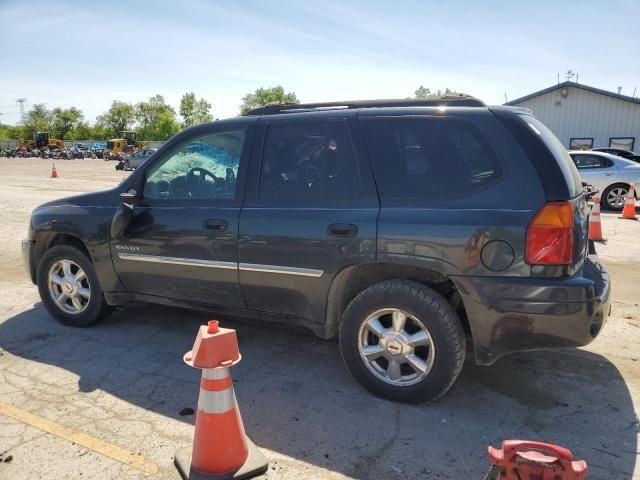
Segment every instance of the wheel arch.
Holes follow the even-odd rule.
[[[83,241],[79,237],[66,233],[46,231],[41,231],[35,233],[34,240],[34,244],[33,261],[36,273],[37,272],[39,264],[46,251],[55,246],[64,245],[73,246],[85,254],[90,261],[95,264],[89,250]]]
[[[631,183],[624,181],[615,181],[602,189],[602,195],[607,190],[616,186],[622,186],[628,189],[630,187]],[[634,192],[637,200],[638,197],[638,192],[636,192],[634,187]]]
[[[448,276],[436,270],[403,264],[389,263],[374,263],[370,264],[353,265],[345,268],[335,276],[328,293],[324,328],[320,336],[328,339],[336,335],[340,325],[342,314],[351,300],[359,293],[373,284],[383,281],[394,279],[414,281],[429,287],[442,294],[455,309],[459,316],[466,334],[470,335],[469,323],[461,296],[456,286]]]

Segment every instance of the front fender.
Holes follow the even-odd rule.
[[[68,204],[48,205],[37,208],[32,215],[30,225],[30,239],[34,241],[31,257],[35,271],[42,256],[51,245],[63,243],[73,243],[74,239],[82,243],[86,249],[94,265],[100,286],[104,292],[114,292],[125,291],[118,278],[113,266],[109,245],[109,231],[115,210],[115,206],[85,206]]]

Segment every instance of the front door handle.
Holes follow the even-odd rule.
[[[209,230],[213,230],[217,231],[222,232],[226,231],[228,227],[228,222],[223,219],[209,219],[204,222],[204,228]]]
[[[356,224],[340,223],[336,223],[328,225],[327,230],[328,235],[332,236],[343,237],[352,237],[356,236],[358,232],[358,228]]]

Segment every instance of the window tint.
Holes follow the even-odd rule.
[[[611,166],[612,162],[605,158],[599,156],[591,155],[574,155],[573,158],[576,165],[578,169],[599,168],[603,168]]]
[[[346,122],[337,120],[291,125],[272,125],[267,128],[261,171],[259,197],[263,200],[307,200],[329,198],[346,198],[358,195],[360,187],[359,174],[353,147]]]
[[[551,131],[551,130],[533,116],[526,114],[520,115],[527,124],[532,132],[539,136],[556,160],[559,166],[562,171],[570,193],[575,197],[583,193],[583,188],[579,174],[575,165],[570,156],[565,148],[555,135]]]
[[[373,162],[374,172],[380,193],[384,198],[412,197],[440,199],[455,197],[480,188],[497,179],[501,173],[495,153],[479,131],[470,123],[461,119],[430,117],[415,118],[398,117],[390,118],[365,119],[363,123],[369,151]]]
[[[147,172],[147,178],[143,192],[144,198],[157,199],[235,199],[237,175],[246,131],[242,129],[206,135],[189,140],[179,145],[152,166]]]

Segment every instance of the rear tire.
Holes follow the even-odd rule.
[[[603,192],[601,201],[603,209],[618,211],[622,210],[629,191],[629,185],[620,183],[607,187]]]
[[[69,245],[58,245],[47,250],[38,264],[37,273],[37,285],[42,302],[49,313],[61,323],[69,326],[80,327],[85,327],[95,324],[108,316],[112,309],[106,302],[102,291],[99,285],[95,269],[90,259],[81,250]]]
[[[388,280],[373,285],[360,293],[350,302],[343,315],[339,333],[341,353],[346,366],[359,383],[373,393],[392,400],[411,403],[436,400],[449,390],[459,375],[465,359],[465,335],[460,321],[452,306],[436,291],[417,282],[402,280]]]

